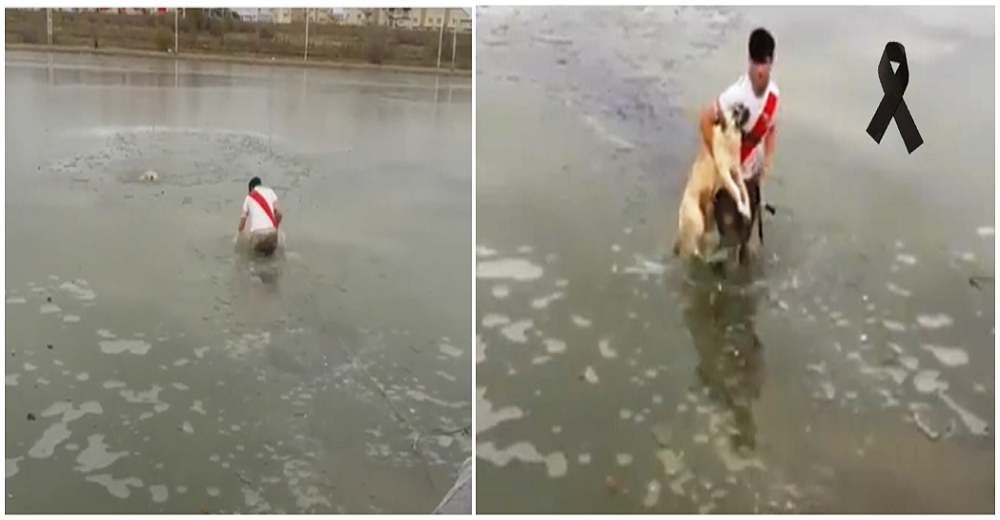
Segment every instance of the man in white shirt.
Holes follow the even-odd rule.
[[[714,123],[721,117],[722,111],[727,111],[738,105],[745,107],[749,116],[741,125],[743,135],[741,153],[741,172],[751,199],[751,219],[748,223],[737,218],[736,230],[744,245],[749,241],[754,224],[760,220],[760,183],[766,178],[772,166],[775,147],[776,128],[775,124],[779,93],[779,89],[771,77],[771,70],[774,58],[775,40],[765,28],[758,28],[751,32],[749,40],[749,65],[747,73],[741,76],[702,111],[700,122],[702,137],[711,154]],[[737,216],[735,202],[725,196],[716,197],[716,215],[723,211]],[[745,249],[741,248],[741,260]]]
[[[244,201],[238,231],[241,236],[249,224],[250,246],[251,250],[263,256],[272,256],[278,247],[278,227],[282,221],[283,215],[276,193],[271,189],[262,185],[260,177],[253,177],[248,184],[249,192]]]

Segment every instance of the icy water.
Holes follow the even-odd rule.
[[[6,60],[6,465],[6,511],[20,513],[430,512],[445,494],[471,450],[471,329],[469,255],[471,249],[471,81],[375,72],[326,71],[183,62],[7,53]],[[247,181],[256,174],[277,191],[285,209],[286,256],[270,262],[247,261],[234,253],[233,242]],[[139,180],[148,169],[158,172],[156,183]]]
[[[486,8],[477,10],[477,414],[477,511],[482,512],[991,512],[994,507],[994,163],[994,9],[876,9]],[[778,39],[774,75],[782,90],[776,166],[764,196],[778,211],[765,219],[764,249],[753,269],[720,275],[678,263],[665,254],[676,231],[676,207],[697,146],[696,111],[744,71],[747,35],[763,23]],[[909,156],[893,123],[879,146],[864,131],[882,95],[876,68],[886,41],[896,39],[907,45],[911,80],[905,98],[926,144]]]

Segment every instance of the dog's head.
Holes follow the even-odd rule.
[[[719,170],[734,173],[738,172],[739,166],[740,151],[742,142],[742,128],[749,117],[749,112],[743,105],[738,104],[730,109],[724,110],[714,126],[713,147],[713,155]]]

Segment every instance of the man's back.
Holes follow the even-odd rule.
[[[271,189],[264,186],[258,186],[245,198],[243,209],[244,213],[248,215],[248,225],[250,233],[265,231],[270,231],[276,229],[275,224],[267,213],[262,205],[255,198],[254,194],[258,195],[266,205],[272,216],[275,214],[275,205],[277,201],[277,194]]]

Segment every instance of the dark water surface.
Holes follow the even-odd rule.
[[[969,276],[994,274],[994,9],[691,9],[672,8],[477,8],[477,509],[481,512],[988,512],[994,509],[995,294],[992,278],[972,287]],[[778,210],[765,220],[765,246],[755,269],[722,278],[665,257],[676,229],[676,207],[697,146],[696,111],[744,71],[747,34],[760,23],[773,31],[778,43],[774,74],[782,92],[775,171],[764,195]],[[906,44],[911,78],[905,97],[926,144],[909,156],[893,124],[879,146],[864,131],[882,95],[876,70],[885,42],[894,38]]]
[[[445,494],[472,445],[461,429],[471,423],[470,322],[468,273],[471,215],[471,81],[375,72],[329,71],[98,57],[6,54],[6,76],[6,511],[19,513],[122,512],[429,512]],[[257,174],[278,192],[286,212],[287,255],[274,262],[247,262],[234,253],[233,240],[248,179]],[[139,181],[148,169],[160,175],[154,184]]]

